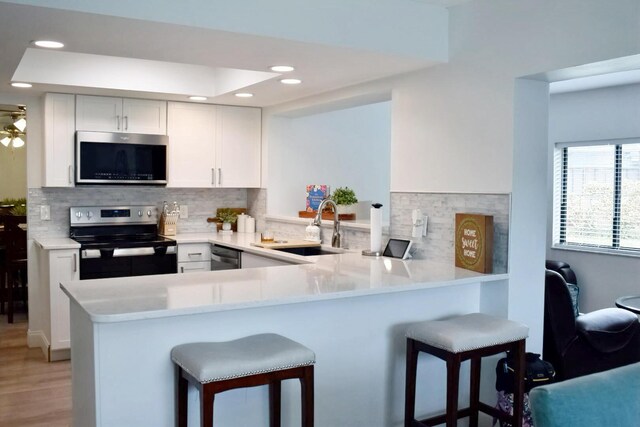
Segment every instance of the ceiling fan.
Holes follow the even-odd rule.
[[[17,111],[0,111],[0,122],[9,122],[0,131],[0,143],[6,147],[10,145],[14,148],[19,148],[25,145],[24,137],[26,136],[26,108],[23,106],[18,106]]]

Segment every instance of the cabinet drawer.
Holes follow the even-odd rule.
[[[211,266],[210,261],[200,261],[196,262],[184,262],[178,263],[178,273],[186,273],[200,271],[210,271]]]
[[[205,261],[210,262],[210,255],[211,255],[209,243],[199,243],[195,244],[178,244],[178,262],[188,262]]]

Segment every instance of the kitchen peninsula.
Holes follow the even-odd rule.
[[[293,265],[232,270],[68,282],[61,285],[71,301],[71,339],[73,386],[73,425],[90,426],[174,426],[174,371],[169,354],[172,347],[187,342],[228,340],[256,333],[275,332],[293,339],[314,350],[317,356],[315,387],[316,424],[320,426],[363,425],[384,427],[401,425],[403,416],[405,325],[412,322],[478,311],[506,316],[507,274],[484,275],[425,260],[408,260],[365,257],[356,252],[306,257],[288,254],[275,255],[273,250],[253,247],[250,242],[256,237],[237,234],[233,236],[207,235],[177,236],[177,241],[204,241],[226,245],[264,256],[276,256],[290,261]],[[229,391],[216,398],[216,421],[224,425],[267,426],[268,415],[266,387]],[[283,385],[283,426],[298,425],[299,403],[299,383],[290,380]],[[429,375],[430,381],[418,387],[418,392],[444,397],[444,378],[432,359],[423,365],[437,375]],[[196,391],[190,389],[189,400],[190,420],[197,420],[199,403]],[[416,409],[420,412],[434,412],[440,403],[433,399]]]

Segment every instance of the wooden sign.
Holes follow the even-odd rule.
[[[493,216],[478,214],[471,214],[457,213],[455,224],[455,266],[483,273],[492,273],[493,240]]]

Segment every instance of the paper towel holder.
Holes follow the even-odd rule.
[[[380,250],[375,251],[371,250],[363,250],[361,255],[368,256],[378,257],[382,256],[382,251]],[[373,206],[372,207],[376,209],[380,209],[383,205],[379,203],[375,203],[371,205]]]

